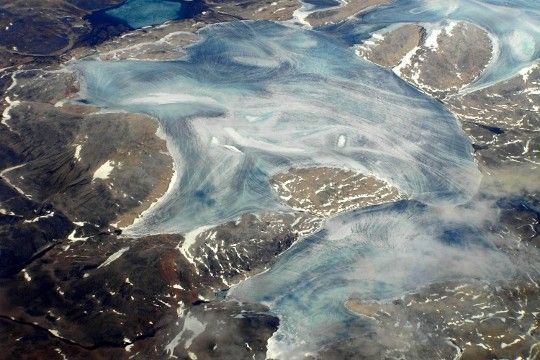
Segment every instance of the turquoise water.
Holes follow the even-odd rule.
[[[196,6],[197,1],[159,0],[128,0],[120,6],[104,11],[104,14],[124,22],[133,29],[141,28],[147,26],[161,24],[167,21],[186,18],[190,17],[199,12],[199,6]]]

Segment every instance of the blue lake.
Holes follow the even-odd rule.
[[[204,5],[198,0],[128,0],[120,5],[112,8],[102,10],[93,14],[88,18],[92,22],[96,22],[109,23],[113,24],[118,23],[125,25],[132,29],[161,24],[167,21],[190,18],[200,13],[204,9]]]

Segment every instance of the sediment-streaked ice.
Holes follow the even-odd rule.
[[[486,30],[494,43],[494,52],[492,62],[480,79],[470,86],[470,90],[487,86],[516,75],[519,71],[537,61],[540,56],[540,2],[536,1],[473,0],[404,0],[376,9],[356,19],[352,19],[346,23],[331,27],[327,31],[339,34],[351,44],[357,44],[369,38],[368,34],[386,27],[401,23],[420,23],[429,26],[443,22],[460,21],[470,22]]]
[[[461,203],[476,192],[479,176],[471,154],[472,150],[455,119],[440,104],[417,91],[391,73],[358,58],[346,43],[318,32],[288,27],[269,22],[240,22],[212,26],[202,30],[203,41],[189,48],[186,60],[171,62],[120,62],[82,61],[75,65],[82,75],[86,100],[112,109],[147,113],[157,117],[174,151],[179,177],[171,192],[129,231],[134,234],[157,232],[186,232],[207,224],[219,223],[247,212],[266,211],[282,207],[269,184],[269,176],[291,166],[315,166],[348,167],[386,180],[414,199],[429,204],[442,202]]]
[[[422,94],[390,72],[358,58],[350,47],[376,30],[397,22],[437,23],[446,20],[466,20],[486,28],[496,40],[498,51],[492,65],[477,85],[486,84],[511,75],[538,58],[538,7],[527,1],[520,6],[500,1],[399,1],[320,33],[268,22],[243,22],[215,25],[202,30],[203,41],[189,48],[185,60],[172,62],[119,62],[83,61],[76,64],[85,85],[81,96],[92,103],[115,110],[147,113],[158,118],[176,162],[177,179],[166,196],[127,231],[133,235],[163,232],[186,232],[188,240],[207,226],[227,221],[247,212],[266,212],[283,208],[268,184],[271,176],[292,166],[346,167],[384,179],[414,200],[343,214],[329,221],[320,232],[301,241],[286,252],[270,270],[231,289],[230,298],[266,302],[281,319],[280,328],[270,341],[270,355],[288,359],[314,350],[341,335],[351,336],[368,325],[347,313],[342,303],[352,296],[372,300],[391,299],[430,282],[468,278],[495,280],[511,276],[515,267],[492,245],[487,227],[497,218],[490,204],[466,203],[476,193],[480,176],[471,154],[472,149],[453,116],[439,103]],[[310,6],[326,6],[332,1],[314,2]],[[189,240],[181,250],[189,258]]]
[[[342,215],[328,221],[323,230],[303,240],[283,254],[269,270],[232,288],[228,296],[235,299],[266,303],[280,318],[280,327],[269,342],[269,357],[283,359],[303,359],[305,353],[315,352],[330,341],[365,336],[369,331],[370,322],[347,313],[343,303],[350,298],[369,300],[390,301],[429,283],[448,280],[477,279],[492,281],[510,277],[516,270],[512,262],[491,243],[485,232],[490,223],[496,220],[495,210],[487,203],[470,204],[464,207],[445,206],[426,206],[410,201],[404,201],[396,204],[384,205]]]

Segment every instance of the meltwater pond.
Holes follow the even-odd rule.
[[[89,16],[89,22],[95,22],[122,23],[133,29],[143,28],[142,27],[161,24],[167,21],[173,20],[190,18],[200,13],[204,7],[199,0],[128,0],[117,6],[99,11]]]
[[[157,117],[168,139],[176,164],[178,175],[171,192],[137,224],[127,231],[133,234],[164,232],[185,232],[203,225],[220,223],[248,212],[270,211],[283,208],[270,188],[269,179],[275,172],[294,166],[320,165],[349,168],[375,175],[398,187],[410,197],[428,204],[464,202],[476,191],[480,177],[472,156],[472,149],[455,118],[438,103],[409,86],[390,72],[358,58],[346,43],[322,33],[262,21],[229,23],[210,26],[201,31],[204,40],[189,48],[185,60],[170,62],[123,62],[83,61],[76,64],[85,85],[83,94],[87,101],[111,109],[146,113]]]

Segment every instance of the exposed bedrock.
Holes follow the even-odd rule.
[[[221,1],[209,0],[205,3],[217,14],[225,14],[236,17],[237,19],[256,20],[287,20],[292,18],[294,11],[300,7],[300,2],[296,0],[265,0],[261,1],[249,0],[231,0]]]
[[[361,56],[382,66],[392,68],[395,73],[427,93],[441,100],[460,120],[463,128],[470,138],[476,151],[477,158],[485,167],[494,168],[503,165],[527,164],[537,171],[538,159],[540,117],[538,113],[538,104],[540,100],[540,67],[538,63],[523,70],[510,79],[480,89],[465,91],[467,86],[477,79],[489,63],[493,46],[487,32],[469,23],[457,22],[427,30],[417,25],[404,25],[375,36],[369,41],[359,46],[357,52]],[[396,58],[401,58],[397,65]]]
[[[173,298],[162,300],[166,290],[172,295],[179,292],[172,287],[176,282],[175,269],[179,265],[173,257],[178,238],[148,239],[134,242],[112,238],[108,235],[102,235],[83,240],[63,243],[32,263],[14,280],[5,280],[2,289],[2,305],[3,315],[25,323],[36,324],[43,328],[53,330],[52,334],[72,341],[86,347],[127,343],[138,336],[150,334],[158,325],[147,323],[161,316],[169,307],[152,305],[166,300],[167,305],[176,304],[180,301]]]
[[[23,267],[35,258],[40,256],[48,251],[57,244],[55,240],[65,238],[71,233],[74,227],[68,218],[50,204],[44,203],[37,203],[24,197],[4,181],[0,181],[0,277],[8,276],[18,272]]]
[[[246,7],[241,7],[242,3],[230,2],[221,2],[213,4],[214,10],[205,11],[195,17],[167,23],[156,27],[138,29],[125,34],[123,36],[107,39],[93,47],[77,47],[64,56],[78,59],[91,56],[107,61],[122,60],[176,60],[186,56],[185,47],[200,41],[200,37],[196,32],[209,24],[236,21],[240,19],[265,19],[263,10],[274,11],[279,8],[277,17],[288,13],[278,6],[290,4],[288,0],[282,2],[262,3],[255,2],[245,3]]]
[[[118,238],[113,235],[100,235],[63,242],[29,265],[15,279],[3,280],[0,298],[1,326],[11,334],[1,340],[1,346],[13,354],[24,347],[28,356],[61,351],[70,358],[103,357],[109,350],[117,358],[127,358],[132,355],[156,358],[174,354],[182,358],[188,358],[188,353],[192,351],[210,358],[237,354],[238,358],[263,358],[266,341],[277,328],[278,320],[267,313],[265,306],[236,303],[207,303],[201,294],[212,293],[217,280],[194,273],[188,262],[177,250],[183,239],[180,235],[162,235],[137,239]]]
[[[351,170],[321,167],[313,168],[293,168],[286,172],[276,174],[272,179],[272,186],[282,201],[286,202],[293,209],[313,214],[322,218],[352,209],[396,201],[406,198],[396,188],[375,177],[361,174]]]
[[[415,24],[406,24],[392,31],[385,32],[384,35],[379,34],[375,35],[370,39],[357,47],[357,54],[372,62],[387,68],[393,68],[399,65],[407,54],[414,49],[421,46],[425,40],[426,31],[422,26]]]
[[[66,54],[72,51],[76,54],[89,54],[93,47],[111,39],[119,39],[118,35],[134,30],[122,21],[105,20],[93,22],[88,17],[94,13],[121,4],[122,0],[62,0],[31,1],[15,0],[0,5],[0,69],[26,64],[47,63],[56,63]],[[205,1],[203,6],[206,10],[189,18],[169,25],[190,33],[208,24],[237,20],[284,20],[291,19],[295,10],[301,6],[298,0],[258,1],[234,1]],[[133,56],[146,59],[160,57],[168,58],[178,50],[174,44],[146,44],[138,47],[142,54]],[[154,27],[151,32],[155,34],[161,32]],[[141,31],[146,33],[148,28]]]
[[[7,276],[19,270],[67,237],[72,238],[113,231],[109,226],[112,222],[118,227],[130,224],[135,218],[166,191],[172,175],[172,159],[168,154],[165,141],[157,136],[157,123],[149,117],[124,113],[101,113],[94,107],[63,102],[78,90],[75,74],[62,70],[23,70],[13,73],[3,99],[5,108],[2,115],[0,129],[1,178],[0,193],[0,221],[2,265],[0,275]]]
[[[345,20],[359,13],[378,6],[389,4],[392,0],[352,0],[344,2],[335,8],[313,12],[306,17],[305,21],[314,27],[317,27],[340,22]]]
[[[469,134],[476,149],[477,156],[486,167],[493,168],[500,166],[525,165],[540,175],[538,168],[540,164],[540,107],[540,64],[536,63],[510,79],[485,88],[468,93],[460,94],[444,101],[462,123],[465,131]]]
[[[0,43],[0,68],[27,63],[39,60],[35,58],[43,58],[43,61],[50,61],[49,57],[54,57],[62,54],[72,48],[81,39],[92,31],[91,25],[82,18],[94,11],[121,3],[122,0],[72,0],[68,1],[52,0],[33,0],[29,1],[17,0],[3,3],[0,7],[0,26],[1,30]]]
[[[108,225],[125,226],[165,192],[172,176],[172,163],[164,140],[157,136],[157,123],[150,117],[136,114],[104,112],[95,107],[64,101],[79,90],[75,77],[65,70],[51,69],[11,73],[0,77],[0,87],[3,91],[0,132],[0,200],[0,228],[3,275],[14,275],[0,280],[0,330],[5,335],[0,342],[0,349],[6,357],[77,358],[163,358],[171,355],[180,358],[265,359],[267,341],[280,323],[265,306],[220,300],[227,287],[270,266],[275,259],[303,235],[316,231],[325,219],[342,211],[403,199],[403,193],[380,179],[342,169],[320,168],[293,169],[275,175],[270,182],[285,206],[282,212],[245,214],[236,220],[199,229],[183,235],[159,235],[134,239],[118,237]],[[423,90],[442,100],[458,117],[473,140],[480,163],[493,174],[494,187],[504,187],[513,182],[508,174],[492,170],[500,164],[516,164],[528,170],[538,162],[538,67],[530,69],[504,83],[466,94],[459,91],[480,76],[492,53],[486,32],[467,23],[444,26],[437,34],[412,24],[384,35],[365,56],[372,61],[391,68]],[[429,345],[439,350],[441,357],[489,358],[520,354],[524,357],[538,353],[538,276],[498,288],[481,284],[437,284],[389,304],[375,304],[352,298],[348,309],[373,318],[375,330],[368,337],[327,349],[321,355],[324,359],[408,354],[429,356]],[[288,0],[260,2],[208,2],[209,10],[196,18],[135,32],[104,42],[95,49],[72,48],[93,29],[80,21],[80,15],[110,5],[113,1],[25,2],[47,8],[39,15],[54,18],[39,36],[34,33],[44,20],[36,16],[27,39],[1,38],[0,68],[41,59],[45,63],[66,52],[65,58],[94,55],[104,60],[173,60],[183,57],[185,47],[199,39],[193,32],[209,23],[243,19],[289,20],[300,3]],[[520,237],[523,243],[538,246],[538,214],[531,205],[517,206],[510,201],[501,213],[501,226]],[[315,26],[337,22],[382,1],[349,2],[341,8],[313,14],[306,20]],[[28,10],[18,2],[0,15],[0,28],[10,27],[11,18],[25,22]],[[101,41],[123,29],[105,29]],[[523,186],[531,195],[535,186]]]
[[[179,59],[186,55],[184,48],[200,40],[199,36],[192,31],[207,24],[200,22],[184,21],[179,23],[175,22],[169,24],[165,26],[148,31],[144,29],[132,32],[126,36],[112,39],[98,46],[94,49],[78,49],[72,52],[74,56],[78,57],[90,55],[96,56],[100,59],[109,61],[120,60],[158,60],[162,61]]]
[[[400,200],[404,197],[398,190],[381,180],[349,170],[321,167],[311,168],[292,168],[285,172],[276,174],[270,179],[278,197],[292,209],[281,212],[272,212],[260,214],[245,214],[236,220],[215,226],[204,226],[185,235],[187,241],[180,247],[181,251],[192,264],[197,273],[221,279],[223,287],[228,288],[231,282],[236,283],[248,276],[267,268],[277,256],[287,249],[302,236],[313,233],[319,229],[325,219],[338,213],[373,205]]]
[[[50,250],[28,264],[13,279],[4,279],[0,299],[4,328],[15,334],[24,334],[23,338],[38,342],[32,349],[37,354],[52,351],[46,344],[74,357],[101,356],[103,349],[109,348],[120,358],[135,354],[143,356],[163,356],[173,354],[181,358],[188,358],[192,352],[199,358],[233,357],[238,358],[264,358],[267,340],[277,328],[278,322],[263,306],[219,301],[221,290],[264,269],[303,234],[315,232],[325,217],[313,209],[302,211],[243,216],[236,221],[194,231],[185,235],[159,235],[136,239],[120,238],[110,234],[95,234],[94,226],[86,225],[73,232],[67,240],[57,242]],[[329,184],[338,192],[342,191],[368,195],[381,189],[398,198],[399,193],[384,182],[343,170],[324,168],[292,169],[286,173],[277,175],[273,181],[277,184],[284,179],[293,179],[290,188],[298,202],[303,197],[312,199],[317,190]],[[17,349],[23,345],[11,336],[3,340],[3,347]],[[308,192],[298,193],[294,185],[302,181],[309,181]],[[366,206],[365,199],[359,195],[356,207]],[[345,210],[337,205],[332,213]],[[389,201],[389,197],[383,197],[379,202]]]
[[[135,239],[118,238],[110,234],[92,235],[92,226],[86,226],[73,233],[68,240],[58,242],[47,252],[36,258],[12,279],[3,280],[0,302],[2,326],[13,334],[3,340],[3,346],[15,352],[28,341],[35,343],[30,354],[50,353],[52,346],[71,356],[101,356],[106,348],[121,357],[132,355],[159,357],[173,354],[186,359],[191,351],[204,358],[231,356],[238,358],[264,358],[267,340],[276,329],[279,321],[262,306],[234,303],[206,303],[214,300],[226,283],[237,278],[240,272],[226,272],[222,269],[232,269],[247,272],[271,261],[278,254],[290,246],[296,237],[283,232],[278,232],[254,242],[260,228],[249,226],[249,220],[243,220],[244,224],[226,224],[215,229],[221,240],[229,240],[224,249],[211,242],[193,244],[188,248],[195,256],[214,246],[218,252],[211,258],[203,256],[200,268],[192,266],[193,258],[183,252],[184,238],[179,235],[164,235]],[[238,257],[226,249],[236,248],[242,254]],[[15,339],[14,334],[24,334],[22,343]],[[246,235],[251,231],[252,237]]]
[[[405,25],[377,34],[357,48],[359,55],[382,66],[390,68],[398,75],[423,91],[440,100],[455,114],[473,144],[475,154],[484,175],[480,193],[496,202],[500,221],[496,230],[500,238],[499,247],[521,264],[527,274],[516,278],[512,283],[489,285],[473,283],[435,284],[391,303],[381,304],[354,299],[345,304],[350,311],[372,319],[373,331],[371,339],[352,339],[329,349],[324,354],[346,356],[361,344],[367,349],[366,357],[379,356],[429,359],[435,351],[441,358],[480,359],[505,358],[536,358],[539,348],[538,290],[539,277],[535,269],[528,276],[528,268],[537,262],[540,230],[538,209],[540,128],[539,104],[540,67],[537,63],[506,80],[475,89],[474,84],[489,64],[493,45],[485,31],[467,23],[451,23],[428,29],[415,25]]]
[[[540,66],[538,62],[524,69],[509,79],[477,89],[467,89],[480,75],[489,62],[492,45],[486,32],[470,24],[461,22],[443,25],[427,30],[418,25],[403,25],[375,35],[368,41],[358,47],[357,53],[364,58],[392,69],[395,73],[427,93],[441,100],[457,117],[472,143],[476,157],[485,176],[484,190],[502,197],[507,205],[502,209],[504,221],[519,229],[523,238],[535,244],[538,240],[538,212],[534,210],[536,205],[527,206],[526,203],[537,204],[540,172],[540,137],[539,133],[540,123],[539,109],[540,97]],[[515,200],[507,202],[509,198]]]
[[[481,359],[506,358],[535,358],[540,342],[540,320],[538,316],[539,298],[538,275],[534,278],[522,279],[519,285],[511,284],[489,285],[478,283],[443,283],[431,285],[414,293],[388,303],[364,302],[358,299],[351,299],[346,304],[347,309],[358,315],[371,320],[373,331],[372,339],[377,342],[370,347],[376,349],[383,358],[403,358],[430,359],[436,352],[440,358]],[[351,340],[340,350],[329,349],[328,353],[333,354],[337,351],[350,352],[356,340]],[[365,342],[369,344],[369,340],[361,339]]]
[[[451,22],[445,25],[438,25],[428,29],[416,24],[407,24],[376,35],[371,39],[358,47],[357,53],[361,56],[384,67],[392,68],[396,74],[431,95],[441,98],[458,91],[463,87],[477,79],[488,64],[492,56],[493,46],[490,38],[486,31],[470,23],[462,22]]]
[[[130,224],[135,217],[165,192],[172,175],[172,158],[168,155],[165,141],[157,136],[158,126],[153,119],[141,115],[122,113],[104,113],[93,107],[63,103],[65,98],[76,91],[77,85],[74,75],[66,71],[56,71],[48,72],[37,70],[17,73],[13,76],[16,82],[7,93],[5,99],[10,107],[4,114],[0,134],[11,151],[18,154],[17,158],[2,171],[2,176],[15,188],[34,201],[51,203],[74,221],[91,223],[102,227],[114,222],[121,226]]]

